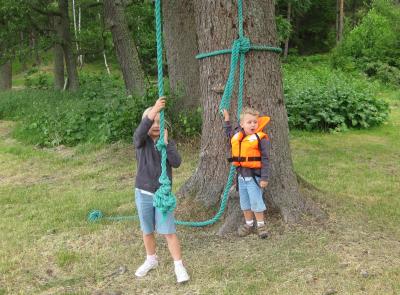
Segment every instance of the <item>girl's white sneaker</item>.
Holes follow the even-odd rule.
[[[139,267],[135,273],[136,276],[138,277],[142,277],[146,276],[149,271],[157,267],[158,265],[158,261],[156,260],[150,260],[146,259],[144,263]]]
[[[178,283],[182,283],[188,281],[190,278],[185,267],[182,265],[178,265],[180,266],[175,266],[175,272],[177,280]]]

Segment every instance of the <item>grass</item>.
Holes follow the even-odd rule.
[[[334,291],[338,294],[400,294],[400,202],[398,198],[400,190],[400,140],[399,136],[400,116],[400,90],[385,90],[380,96],[391,104],[390,120],[383,126],[361,131],[355,130],[342,133],[291,132],[291,142],[295,171],[318,188],[319,192],[303,190],[319,202],[329,214],[329,220],[322,224],[307,219],[300,225],[288,227],[275,217],[268,218],[271,236],[267,241],[261,241],[254,236],[241,239],[235,236],[219,237],[215,235],[218,225],[207,229],[179,228],[184,257],[193,280],[188,284],[179,287],[175,284],[172,266],[165,241],[158,236],[160,267],[142,280],[136,280],[133,273],[144,257],[141,235],[137,221],[115,223],[104,221],[93,224],[86,223],[87,213],[94,208],[102,210],[109,215],[135,215],[132,188],[135,172],[134,153],[131,145],[123,143],[108,145],[83,144],[73,148],[63,147],[40,149],[19,142],[12,138],[13,122],[0,121],[0,264],[0,294],[91,294],[98,292],[120,291],[124,294],[327,294]],[[180,145],[179,150],[183,153],[184,163],[174,174],[176,190],[190,175],[196,166],[196,149],[191,145]]]
[[[143,260],[143,248],[137,221],[129,222],[88,224],[85,219],[89,209],[98,208],[109,214],[135,215],[132,187],[135,170],[132,146],[121,143],[110,145],[83,145],[73,148],[38,149],[32,146],[24,146],[10,137],[13,123],[0,122],[0,205],[3,213],[0,217],[1,244],[0,251],[0,294],[90,294],[101,291],[120,291],[126,294],[322,294],[335,290],[338,294],[395,294],[400,292],[400,235],[398,224],[400,217],[399,188],[400,162],[398,127],[400,120],[399,101],[391,91],[383,95],[391,102],[392,110],[389,124],[370,130],[328,134],[301,132],[291,132],[295,170],[323,192],[313,195],[330,213],[329,221],[321,225],[308,220],[302,225],[287,228],[279,219],[270,219],[271,238],[260,242],[254,235],[243,240],[231,235],[223,238],[213,235],[217,227],[201,230],[179,228],[185,258],[192,277],[190,284],[182,286],[175,285],[171,263],[164,239],[158,238],[161,265],[147,278],[138,281],[134,277],[134,270]],[[180,185],[192,172],[196,163],[191,155],[196,151],[190,146],[181,146],[185,164],[175,172],[176,186]],[[121,267],[126,268],[127,272],[120,272]]]

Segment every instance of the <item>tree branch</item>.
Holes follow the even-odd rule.
[[[32,9],[33,10],[40,14],[48,16],[57,16],[61,17],[62,16],[61,12],[53,10],[55,11],[49,11],[43,10],[37,7],[36,7],[30,3],[29,5]]]
[[[89,3],[81,5],[81,6],[83,9],[87,9],[101,6],[103,5],[103,2],[92,2],[94,3]]]

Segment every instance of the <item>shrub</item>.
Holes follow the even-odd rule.
[[[51,79],[49,75],[49,74],[46,73],[42,71],[40,71],[36,68],[34,67],[28,71],[27,72],[24,76],[24,83],[25,87],[29,88],[42,89],[49,89],[52,85]]]
[[[384,102],[379,100],[374,97],[374,91],[373,87],[362,81],[354,78],[339,71],[331,71],[325,67],[319,67],[312,70],[302,70],[290,75],[285,75],[284,89],[289,122],[289,127],[310,130],[344,130],[348,128],[366,128],[380,124],[386,120],[388,115],[388,105]]]
[[[350,70],[356,67],[364,71],[368,76],[377,78],[386,83],[400,85],[400,8],[394,4],[392,0],[375,0],[371,9],[366,16],[362,19],[361,23],[346,35],[344,39],[333,52],[332,59],[332,63],[334,67]]]
[[[82,73],[80,77],[81,89],[76,93],[60,92],[37,89],[11,92],[2,94],[0,101],[0,119],[11,119],[21,121],[15,132],[16,137],[23,141],[41,146],[74,145],[83,142],[93,142],[104,143],[122,140],[130,141],[134,130],[141,120],[144,109],[153,104],[158,95],[155,86],[149,88],[146,95],[142,97],[126,96],[122,81],[116,76],[110,76]],[[191,137],[199,134],[201,129],[201,114],[200,109],[176,112],[173,97],[171,102],[166,110],[166,117],[171,118],[173,126],[171,136],[183,138]]]

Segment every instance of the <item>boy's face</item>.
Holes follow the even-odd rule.
[[[160,116],[161,115],[157,114],[151,127],[148,132],[148,135],[153,139],[155,139],[159,137],[160,135]]]
[[[258,127],[258,116],[249,114],[245,114],[240,122],[240,125],[243,129],[246,134],[247,135],[251,135],[255,133]]]

